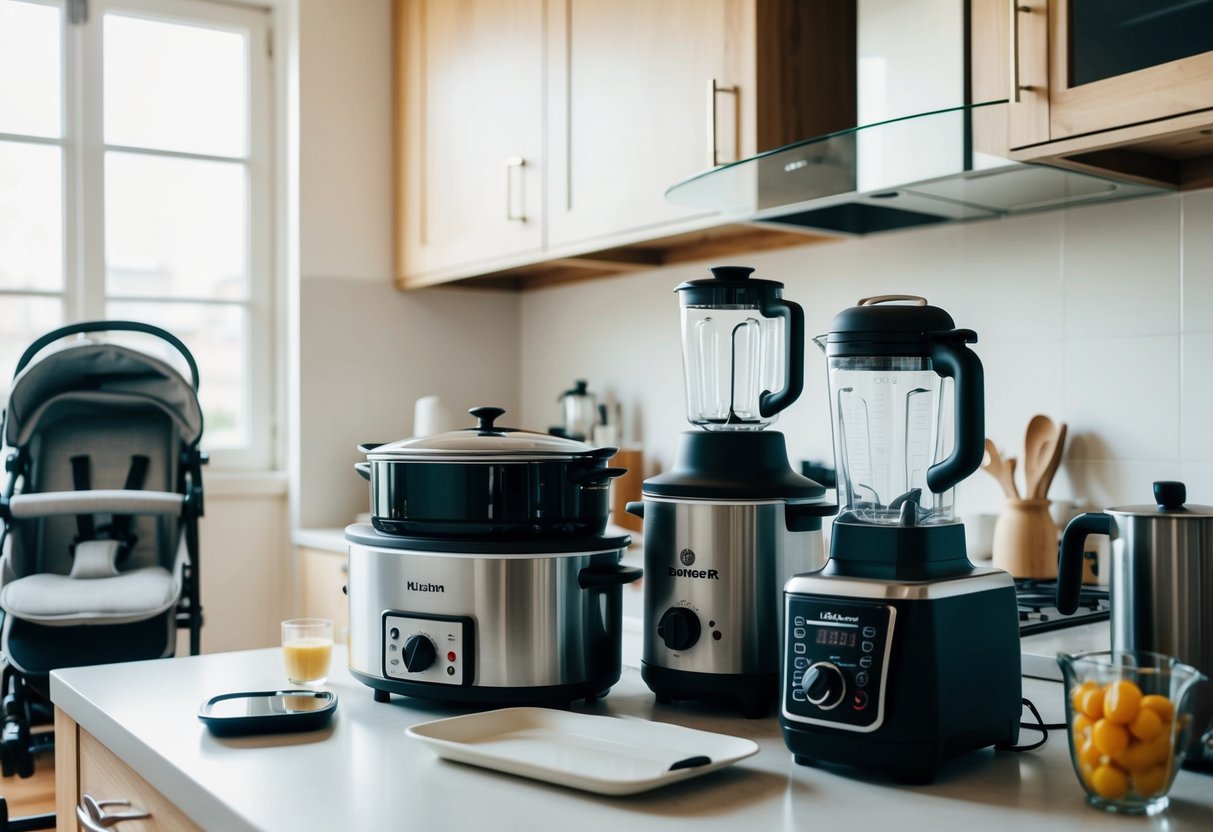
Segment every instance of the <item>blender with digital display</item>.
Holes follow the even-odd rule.
[[[826,353],[841,510],[833,525],[829,564],[817,573],[795,576],[786,583],[780,719],[785,742],[799,764],[834,763],[883,769],[902,782],[930,782],[942,760],[974,749],[1017,741],[1021,710],[1020,650],[1014,580],[1002,570],[974,567],[966,553],[963,526],[954,515],[953,488],[981,464],[984,448],[984,377],[980,358],[966,345],[977,341],[974,331],[956,328],[950,314],[919,297],[897,295],[868,298],[835,316],[828,334],[814,340]]]
[[[715,267],[712,277],[679,284],[688,420],[698,429],[683,433],[673,468],[642,483],[643,502],[630,503],[627,510],[644,517],[645,607],[642,677],[663,703],[678,700],[722,700],[754,718],[767,714],[778,690],[782,586],[791,575],[820,568],[825,561],[821,519],[837,511],[821,485],[798,474],[790,466],[783,434],[767,429],[802,392],[804,343],[803,310],[782,297],[782,283],[750,277],[753,268]]]

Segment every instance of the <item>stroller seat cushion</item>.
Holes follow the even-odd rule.
[[[77,626],[91,624],[111,624],[140,621],[162,613],[177,603],[181,588],[172,573],[162,567],[152,565],[111,576],[82,579],[59,574],[40,573],[21,578],[5,585],[0,592],[0,607],[13,617],[44,625]]]

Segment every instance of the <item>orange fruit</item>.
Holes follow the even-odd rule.
[[[1132,772],[1132,785],[1136,792],[1143,797],[1150,797],[1158,795],[1166,790],[1169,771],[1166,764]]]
[[[1171,732],[1164,730],[1153,739],[1144,744],[1148,749],[1147,759],[1154,765],[1164,765],[1169,763],[1174,753]]]
[[[1105,718],[1097,721],[1092,728],[1091,737],[1093,743],[1102,754],[1113,757],[1125,751],[1129,745],[1129,732],[1124,726]]]
[[[1103,705],[1104,717],[1115,723],[1126,725],[1132,722],[1136,717],[1143,697],[1140,688],[1132,681],[1120,680],[1110,683],[1106,689]]]
[[[1143,696],[1140,705],[1143,708],[1147,708],[1156,712],[1164,723],[1172,721],[1175,709],[1173,704],[1167,697],[1154,694]]]
[[[1094,723],[1091,719],[1080,713],[1074,716],[1072,727],[1075,739],[1080,740],[1088,738],[1092,727]]]
[[[1129,725],[1129,731],[1136,738],[1146,741],[1154,739],[1158,734],[1164,730],[1164,725],[1161,717],[1155,709],[1141,707],[1134,720]]]
[[[1091,776],[1090,782],[1093,789],[1099,796],[1109,800],[1115,800],[1121,798],[1127,793],[1129,784],[1127,773],[1112,764],[1104,764],[1095,769]]]
[[[1081,711],[1084,715],[1093,720],[1101,719],[1104,715],[1104,703],[1105,691],[1100,688],[1092,688],[1083,693],[1081,700]]]
[[[1099,765],[1103,760],[1103,754],[1091,739],[1083,741],[1077,745],[1077,751],[1079,762],[1092,768]]]
[[[1151,747],[1151,743],[1138,740],[1132,740],[1126,749],[1113,757],[1114,762],[1121,768],[1134,772],[1152,768],[1155,764],[1155,752]]]
[[[1086,680],[1072,689],[1070,697],[1073,709],[1077,712],[1081,712],[1082,707],[1081,703],[1083,695],[1088,691],[1098,687],[1097,683],[1093,680]]]

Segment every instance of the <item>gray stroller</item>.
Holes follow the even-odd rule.
[[[2,713],[4,721],[0,749],[4,775],[32,776],[35,751],[51,744],[52,734],[31,732],[31,726],[53,722],[49,700],[49,672],[59,668],[173,656],[179,628],[189,628],[190,654],[198,654],[202,614],[199,597],[198,519],[203,513],[200,442],[203,420],[197,397],[198,375],[194,358],[180,340],[160,328],[138,322],[100,321],[65,326],[36,340],[19,360],[6,413],[1,417],[9,478],[0,499],[0,648],[4,656]],[[193,377],[189,380],[161,358],[99,337],[111,332],[133,332],[155,337],[180,353]]]

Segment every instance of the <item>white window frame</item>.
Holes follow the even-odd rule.
[[[275,310],[279,272],[275,260],[275,180],[276,168],[274,59],[272,53],[272,10],[267,6],[208,0],[76,0],[75,6],[86,8],[86,21],[70,22],[72,0],[23,0],[62,9],[62,136],[56,139],[4,134],[5,139],[62,148],[64,291],[21,291],[14,294],[62,298],[64,322],[105,319],[105,153],[111,151],[161,157],[244,163],[248,173],[248,254],[249,296],[243,301],[169,297],[118,297],[114,300],[244,306],[246,313],[248,447],[209,449],[212,470],[269,471],[280,465],[281,443],[276,431],[279,382],[276,344],[279,321]],[[178,22],[247,33],[250,76],[248,156],[244,158],[106,145],[103,133],[103,19],[108,11],[155,21]]]

